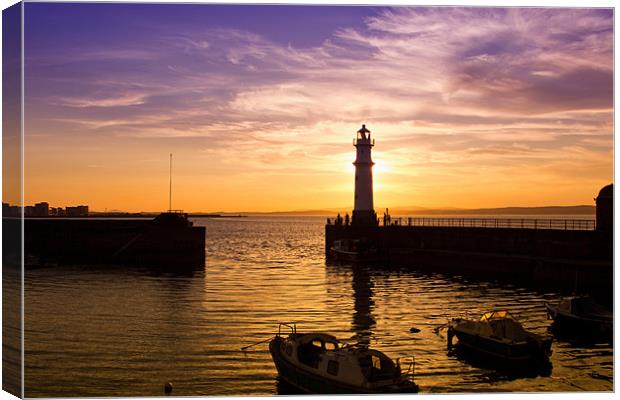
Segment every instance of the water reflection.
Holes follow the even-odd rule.
[[[359,265],[343,262],[338,262],[331,260],[326,260],[325,264],[328,277],[331,275],[345,275],[351,280],[351,295],[353,302],[353,308],[351,326],[350,331],[353,333],[352,340],[364,345],[369,345],[373,336],[373,329],[376,325],[376,321],[373,315],[374,302],[373,293],[372,269],[365,265]]]
[[[480,376],[480,378],[489,382],[495,382],[512,380],[526,378],[534,378],[539,376],[544,377],[550,377],[554,366],[550,360],[545,360],[526,366],[514,366],[509,363],[500,364],[496,362],[492,362],[480,357],[464,348],[458,347],[448,352],[449,355],[464,363],[480,369],[483,371]]]
[[[352,282],[354,305],[351,330],[356,334],[355,339],[362,344],[370,345],[370,340],[373,334],[372,329],[377,324],[372,314],[374,305],[373,296],[373,285],[369,271],[365,268],[360,266],[350,266],[352,273]]]
[[[611,332],[587,331],[582,329],[578,330],[571,330],[559,328],[554,321],[551,325],[548,330],[550,334],[552,334],[557,341],[567,343],[575,347],[588,348],[594,348],[603,345],[613,346],[613,329]]]
[[[386,298],[390,296],[389,290],[394,290],[393,294],[398,297],[408,290],[403,287],[409,279],[424,276],[430,279],[436,280],[438,276],[426,273],[420,274],[398,268],[376,265],[362,265],[330,260],[326,262],[326,271],[330,274],[345,274],[350,275],[352,289],[353,307],[351,329],[355,334],[354,338],[361,343],[370,345],[373,338],[373,330],[376,326],[376,320],[374,316],[375,303],[373,290],[375,286],[374,280],[381,280],[386,279],[391,282],[398,283],[390,288],[382,288],[389,291],[381,294]],[[550,377],[553,369],[552,361],[548,360],[532,365],[527,368],[514,368],[510,364],[499,365],[480,358],[464,349],[457,347],[449,352],[445,346],[436,345],[435,356],[440,352],[445,354],[447,358],[463,365],[462,368],[469,368],[473,367],[478,369],[477,380],[491,383],[525,378]],[[410,335],[405,342],[410,352],[414,352],[416,342],[422,338],[416,334],[425,333],[420,329],[412,325],[409,329]],[[446,339],[442,334],[442,328],[446,327],[445,322],[426,327],[426,333],[432,331],[440,342]],[[479,293],[490,296],[494,296],[494,290],[483,283],[479,289]],[[460,277],[455,277],[451,282],[457,282],[465,286],[472,286],[470,282]],[[458,315],[455,310],[445,309],[446,321]],[[400,308],[399,313],[407,315],[406,309]],[[389,336],[399,335],[390,331]],[[416,304],[414,299],[413,305],[418,307],[422,304]],[[390,329],[399,329],[396,325]]]
[[[416,357],[416,381],[424,392],[442,393],[451,392],[613,390],[613,346],[582,348],[563,342],[553,343],[553,375],[526,379],[506,379],[489,369],[474,366],[446,352],[446,340],[434,331],[451,318],[467,314],[478,316],[492,307],[508,308],[528,329],[545,333],[552,321],[547,320],[543,302],[557,300],[558,294],[542,294],[525,289],[413,271],[325,264],[322,218],[249,218],[234,220],[209,220],[197,221],[208,226],[207,261],[203,271],[181,272],[70,268],[33,270],[26,273],[26,369],[27,397],[162,396],[164,382],[173,382],[175,396],[200,395],[266,395],[292,392],[289,387],[282,390],[266,344],[252,347],[245,354],[239,348],[274,336],[279,322],[297,321],[299,331],[323,331],[344,339],[353,335],[395,359]],[[421,329],[419,333],[410,333],[411,326]]]

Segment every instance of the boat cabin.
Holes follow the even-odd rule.
[[[308,333],[301,335],[294,334],[282,343],[283,356],[290,362],[308,371],[326,378],[343,382],[352,385],[372,384],[384,381],[392,381],[400,376],[401,371],[399,365],[394,363],[389,357],[379,351],[355,345],[341,345],[335,337],[328,334],[318,333]]]
[[[339,254],[354,255],[362,255],[366,257],[371,256],[376,256],[378,252],[378,248],[372,241],[362,238],[364,239],[343,239],[334,241],[331,247],[332,252]]]
[[[499,339],[504,339],[512,341],[521,341],[526,340],[527,333],[520,323],[513,319],[508,311],[494,311],[483,314],[479,321],[462,320],[459,324],[460,329],[470,333],[480,335],[484,337],[491,337]]]
[[[333,243],[333,248],[335,251],[346,252],[356,253],[359,249],[359,245],[360,241],[358,240],[348,240],[345,239],[341,240],[335,240]]]
[[[321,355],[328,351],[332,351],[338,349],[339,345],[336,338],[327,334],[308,334],[300,337],[297,348],[297,358],[301,363],[313,368],[318,368]],[[292,343],[287,343],[285,350],[286,354],[291,356]]]
[[[187,214],[180,210],[170,210],[172,211],[164,212],[160,213],[152,222],[157,226],[169,228],[185,228],[193,226],[193,222],[190,221]]]
[[[558,310],[565,313],[580,316],[591,316],[606,315],[610,313],[588,296],[574,296],[563,298],[558,305]]]

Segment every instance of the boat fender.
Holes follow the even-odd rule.
[[[170,382],[166,382],[164,386],[164,392],[166,395],[170,395],[172,393],[173,387],[172,383]]]

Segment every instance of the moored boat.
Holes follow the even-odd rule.
[[[594,301],[590,296],[570,296],[561,299],[557,304],[546,303],[547,315],[554,320],[554,328],[563,333],[575,337],[582,337],[590,339],[597,338],[608,340],[612,338],[613,334],[613,313]]]
[[[413,360],[406,372],[402,373],[399,360],[395,363],[383,353],[365,346],[341,344],[334,336],[324,333],[297,333],[296,326],[280,324],[277,335],[270,341],[269,349],[280,378],[289,384],[307,393],[314,394],[411,393],[418,393],[418,387],[413,381]],[[292,330],[288,336],[283,336],[280,331],[282,326],[287,326]]]
[[[340,240],[335,240],[330,248],[330,254],[333,259],[340,261],[346,261],[358,263],[365,262],[374,262],[379,260],[379,253],[377,247],[365,240],[353,239],[342,239]]]
[[[524,329],[522,325],[513,318],[507,310],[487,312],[477,321],[459,318],[453,319],[448,326],[448,348],[452,349],[452,340],[455,335],[458,340],[457,346],[461,347],[475,355],[490,361],[499,362],[499,366],[509,368],[518,368],[535,363],[547,361],[551,353],[552,338],[548,336],[535,334]]]

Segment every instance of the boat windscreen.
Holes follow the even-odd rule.
[[[505,319],[507,318],[512,319],[512,316],[510,315],[508,311],[504,310],[500,311],[496,311],[488,312],[482,315],[482,316],[479,321],[486,322],[495,319]]]
[[[489,321],[489,324],[491,327],[494,335],[501,338],[505,338],[518,341],[525,340],[527,336],[525,331],[523,327],[517,322],[509,318],[504,318],[502,319],[494,319]]]
[[[337,343],[329,342],[326,341],[324,344],[325,348],[325,350],[330,351],[332,351],[338,349],[338,347]]]
[[[370,381],[376,381],[393,378],[394,376],[398,374],[398,370],[394,363],[388,358],[384,356],[382,357],[378,354],[367,353],[357,359],[359,364],[365,377]]]

